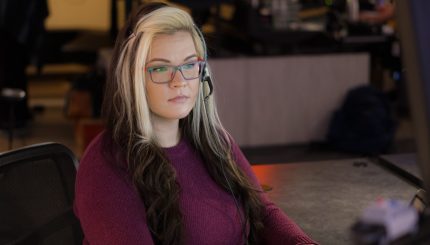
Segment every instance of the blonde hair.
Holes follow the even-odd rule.
[[[160,3],[151,3],[144,6],[131,17],[118,37],[114,51],[107,83],[103,107],[103,113],[107,121],[107,134],[126,157],[133,182],[140,194],[147,210],[147,218],[148,226],[155,241],[165,244],[175,243],[181,241],[182,227],[182,218],[178,202],[180,189],[176,181],[176,173],[155,138],[146,90],[145,71],[145,64],[152,42],[157,35],[166,34],[172,34],[179,31],[185,31],[191,34],[198,56],[206,58],[204,41],[189,14],[183,10]],[[190,139],[192,144],[201,154],[209,173],[216,183],[229,193],[242,199],[247,220],[251,220],[251,235],[255,236],[256,232],[261,228],[260,213],[261,202],[257,195],[256,187],[252,186],[245,175],[237,166],[232,156],[230,138],[222,126],[216,110],[214,96],[205,99],[206,95],[205,83],[203,81],[199,87],[198,97],[195,105],[189,115],[179,121],[183,137]],[[251,241],[257,240],[252,237]]]
[[[115,70],[115,76],[117,81],[121,81],[121,85],[114,95],[115,97],[119,97],[123,100],[125,104],[124,118],[128,118],[128,126],[132,128],[136,126],[137,131],[133,130],[129,132],[138,133],[142,142],[147,142],[154,139],[152,126],[150,118],[150,114],[145,87],[146,85],[144,68],[147,56],[150,50],[152,41],[157,35],[164,34],[170,34],[179,31],[186,31],[190,33],[196,47],[197,53],[200,57],[204,57],[203,45],[199,35],[189,14],[180,9],[168,6],[153,11],[145,15],[138,21],[127,39],[124,43],[119,58],[118,65]],[[202,103],[202,86],[200,86],[197,104]],[[133,118],[141,124],[133,125]],[[213,100],[207,104],[211,104],[213,108]],[[197,106],[201,108],[201,104]]]

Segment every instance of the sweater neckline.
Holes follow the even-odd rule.
[[[180,153],[186,150],[187,146],[185,137],[181,137],[179,141],[175,146],[169,147],[163,147],[163,149],[167,154],[171,155],[171,154],[175,155]]]

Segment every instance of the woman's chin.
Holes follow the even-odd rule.
[[[191,110],[187,110],[182,112],[175,111],[175,112],[165,116],[165,118],[173,120],[178,119],[182,119],[188,116]]]

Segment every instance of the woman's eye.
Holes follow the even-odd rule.
[[[155,67],[151,69],[153,73],[154,72],[158,73],[165,72],[169,69],[168,68],[167,66],[161,66],[159,67]]]
[[[194,63],[190,63],[182,65],[182,69],[186,70],[191,69],[193,69],[195,67],[196,63],[197,62],[192,62]]]

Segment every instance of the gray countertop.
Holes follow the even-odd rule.
[[[390,198],[404,200],[408,202],[413,198],[416,188],[378,166],[364,159],[343,160],[265,165],[255,165],[253,168],[261,184],[271,186],[272,190],[268,191],[269,198],[274,202],[306,232],[314,239],[323,244],[333,245],[338,244],[351,244],[350,229],[366,206],[380,198]]]
[[[417,163],[417,155],[414,153],[404,153],[406,154],[402,154],[384,155],[380,157],[388,161],[396,166],[421,179],[421,175],[418,164]]]

